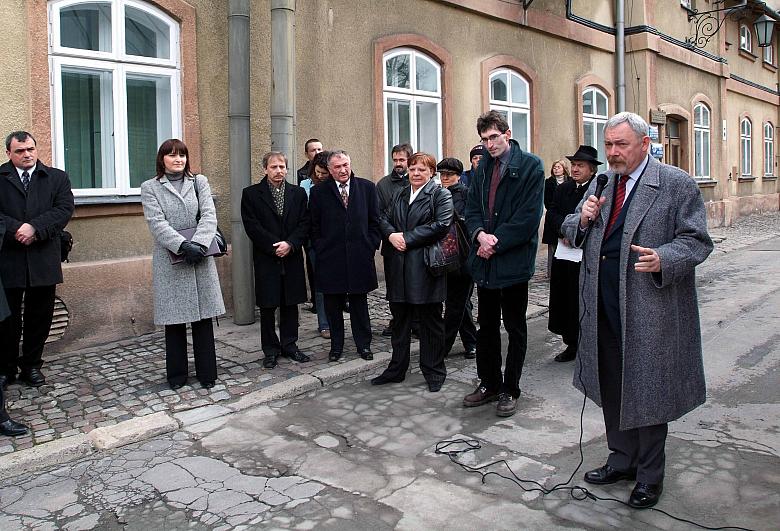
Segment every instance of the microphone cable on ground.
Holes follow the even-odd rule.
[[[461,455],[481,449],[482,445],[477,439],[461,439],[443,440],[436,443],[435,450],[435,455],[446,455],[450,461],[467,472],[479,474],[483,485],[488,477],[493,476],[512,482],[526,492],[539,492],[545,496],[557,491],[567,492],[574,500],[581,501],[588,499],[595,501],[612,501],[637,511],[625,501],[615,498],[597,495],[585,487],[578,485],[569,485],[584,463],[584,455],[582,443],[584,434],[584,412],[587,401],[587,391],[582,376],[582,364],[579,355],[576,359],[578,369],[577,377],[583,390],[583,398],[580,414],[578,447],[579,453],[579,462],[566,481],[547,488],[536,480],[519,478],[505,459],[501,459],[477,466],[473,466],[462,462],[458,459]],[[689,524],[702,529],[714,531],[726,530],[755,531],[751,529],[738,526],[728,526],[712,527],[674,515],[656,507],[652,507],[645,509],[660,513],[676,521]],[[584,295],[584,285],[580,285],[580,301],[582,308],[578,324],[578,333],[577,348],[579,353],[582,337],[581,332],[582,322],[587,311],[587,305]],[[489,470],[496,465],[501,465],[506,469],[506,473]],[[589,230],[585,237],[589,236]],[[526,484],[532,485],[527,488]]]

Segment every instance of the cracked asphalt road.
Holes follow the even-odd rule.
[[[365,379],[355,378],[289,399],[225,415],[220,405],[205,405],[201,413],[179,431],[90,457],[28,477],[21,476],[0,483],[0,529],[367,529],[532,529],[611,528],[693,529],[657,511],[635,511],[615,502],[572,499],[567,492],[531,493],[501,478],[468,474],[434,451],[438,441],[464,438],[479,440],[481,448],[460,458],[472,467],[504,459],[517,475],[549,486],[566,480],[578,465],[581,395],[570,386],[572,365],[551,362],[561,347],[558,339],[547,333],[544,318],[529,322],[529,353],[521,384],[523,391],[515,417],[498,419],[490,406],[466,409],[460,406],[463,395],[472,390],[476,376],[473,362],[457,357],[448,360],[449,377],[440,393],[428,393],[417,369],[401,384],[373,388]],[[776,529],[780,516],[780,411],[778,400],[780,353],[780,237],[709,260],[700,270],[700,306],[709,392],[708,403],[670,426],[665,493],[658,507],[674,515],[711,526],[735,525],[755,529]],[[607,454],[600,409],[588,403],[582,419],[584,463],[572,482],[580,485],[583,471],[602,465]],[[633,485],[622,483],[592,490],[600,496],[626,500]]]

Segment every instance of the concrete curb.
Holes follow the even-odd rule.
[[[243,396],[237,401],[231,404],[227,404],[226,407],[233,412],[241,411],[246,409],[272,401],[291,397],[319,388],[323,385],[320,380],[313,376],[305,374],[290,379],[247,394]]]
[[[11,454],[0,457],[0,477],[7,478],[35,471],[64,463],[87,456],[94,451],[91,442],[85,433],[54,440],[28,449],[17,451]]]
[[[387,352],[374,353],[374,359],[369,361],[359,359],[355,359],[337,364],[330,365],[325,368],[315,371],[310,375],[321,381],[322,386],[334,383],[362,373],[369,372],[386,365],[391,358],[391,354]]]
[[[96,428],[89,432],[87,436],[92,445],[98,450],[112,449],[136,442],[178,429],[180,424],[166,412],[163,411],[127,420],[114,425]]]

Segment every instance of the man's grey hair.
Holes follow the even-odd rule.
[[[6,140],[5,138],[6,151],[10,151],[10,146],[13,139],[15,139],[19,142],[25,142],[29,139],[33,139],[34,144],[38,145],[35,139],[29,132],[20,130],[21,131],[14,131],[7,135]]]
[[[272,151],[267,153],[263,156],[262,163],[263,168],[266,169],[271,158],[283,158],[286,167],[289,167],[288,160],[285,154],[281,152],[277,151]]]
[[[646,121],[639,115],[631,112],[621,112],[610,118],[606,123],[604,128],[605,130],[613,128],[625,123],[627,123],[640,139],[649,135],[649,127]]]
[[[327,161],[328,167],[330,164],[330,162],[334,157],[339,156],[344,156],[348,158],[350,158],[349,154],[344,150],[338,149],[336,150],[330,151]]]

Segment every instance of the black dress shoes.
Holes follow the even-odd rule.
[[[27,434],[29,429],[24,425],[20,423],[16,422],[10,419],[0,423],[0,434],[11,437],[15,437]]]
[[[294,351],[288,352],[283,352],[282,355],[296,362],[303,363],[311,361],[310,357],[302,352],[297,347]]]
[[[358,349],[358,352],[361,358],[365,360],[372,360],[374,359],[373,354],[371,350],[367,348],[368,349]]]
[[[329,354],[329,361],[331,362],[335,362],[340,360],[342,356],[342,351],[338,350],[331,350]]]
[[[184,381],[174,382],[169,382],[169,386],[171,390],[176,390],[180,389],[185,385],[186,381],[185,379]]]
[[[643,509],[655,506],[658,502],[663,491],[663,484],[650,484],[638,482],[632,492],[628,501],[628,505],[637,509]]]
[[[466,359],[475,359],[476,357],[476,347],[469,347],[465,349],[464,358]]]
[[[554,361],[559,362],[566,362],[573,361],[576,357],[576,348],[574,347],[567,346],[567,348],[562,352],[554,357]]]
[[[626,472],[617,470],[613,468],[610,465],[606,464],[598,469],[591,470],[584,475],[584,480],[588,483],[602,485],[612,484],[622,480],[634,480],[636,477],[636,470]]]
[[[22,371],[19,377],[19,380],[26,385],[32,387],[39,387],[45,384],[46,382],[45,378],[42,372],[37,368],[32,368],[28,370]]]
[[[392,327],[388,325],[388,326],[383,329],[381,333],[382,336],[385,337],[392,337]]]
[[[443,383],[444,382],[428,382],[428,386],[429,392],[434,393],[440,391],[442,387]]]
[[[205,382],[201,382],[201,386],[206,389],[210,389],[214,387],[215,386],[215,382],[213,381],[203,381]]]
[[[393,383],[399,383],[404,381],[404,377],[394,377],[386,376],[384,373],[376,377],[371,380],[371,384],[376,386],[388,384]]]
[[[9,385],[15,382],[17,377],[13,376],[5,375],[0,375],[0,389],[4,389]]]
[[[276,367],[277,365],[277,356],[273,354],[266,354],[264,358],[263,359],[263,367],[267,369],[272,369]]]

